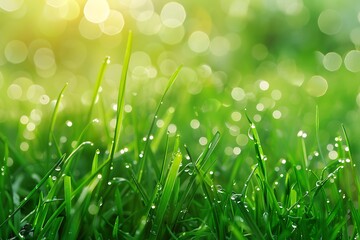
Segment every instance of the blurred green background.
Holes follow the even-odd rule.
[[[171,134],[180,133],[183,143],[198,154],[218,129],[223,134],[218,153],[225,161],[217,167],[225,171],[233,166],[231,159],[237,159],[239,155],[250,164],[254,161],[248,154],[254,150],[249,142],[245,108],[258,127],[264,146],[264,150],[276,163],[298,151],[299,131],[305,132],[309,155],[314,157],[321,150],[327,159],[336,160],[335,137],[341,133],[341,124],[344,123],[350,137],[354,157],[359,157],[360,58],[360,2],[355,0],[314,1],[306,0],[228,0],[217,1],[109,0],[48,0],[36,1],[14,0],[0,0],[0,130],[25,153],[46,141],[49,120],[56,100],[65,83],[69,83],[61,105],[60,118],[56,127],[60,144],[71,145],[72,136],[77,136],[83,129],[84,115],[88,110],[93,89],[99,69],[106,56],[111,56],[94,118],[99,118],[99,124],[93,127],[93,140],[107,146],[106,132],[111,133],[114,127],[117,93],[128,31],[132,31],[134,35],[133,53],[130,65],[125,109],[126,115],[121,146],[125,147],[146,136],[157,104],[160,99],[169,77],[181,63],[185,66],[165,101],[156,123],[158,129],[166,128]],[[319,109],[320,123],[320,142],[322,150],[318,149],[315,132],[316,105]],[[30,151],[35,159],[41,157]]]

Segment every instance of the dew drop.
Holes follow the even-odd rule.
[[[254,138],[251,128],[249,128],[248,131],[248,137],[252,140],[254,140]]]
[[[321,182],[320,180],[316,182],[316,186],[319,187],[322,185],[322,180]]]
[[[66,124],[68,127],[72,127],[73,124],[72,121],[68,120],[67,119]]]

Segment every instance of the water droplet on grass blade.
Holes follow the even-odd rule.
[[[254,138],[251,128],[249,128],[248,131],[248,135],[249,139],[254,140]],[[254,126],[253,124],[252,126]]]
[[[68,120],[67,119],[66,124],[68,127],[72,127],[73,124],[72,121]]]
[[[324,184],[323,183],[323,182],[319,180],[320,181],[316,181],[316,186],[319,187]]]

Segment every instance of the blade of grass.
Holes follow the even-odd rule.
[[[149,239],[161,239],[162,237],[160,233],[161,231],[165,230],[163,226],[163,221],[172,193],[173,195],[173,191],[175,184],[175,183],[182,160],[182,154],[179,152],[177,152],[174,157],[173,161],[170,167],[165,183],[162,194],[159,200],[159,204],[158,204],[154,222],[152,227],[151,234]]]
[[[9,150],[8,146],[7,141],[4,141],[3,160],[2,158],[0,168],[1,173],[0,182],[0,203],[4,211],[0,211],[0,222],[2,222],[6,219],[7,215],[13,208],[12,191],[10,175],[8,165],[7,167],[7,163],[9,156]],[[4,238],[4,239],[8,236],[9,232],[9,228],[2,228],[0,234],[0,238]]]
[[[359,210],[355,208],[354,203],[352,201],[348,201],[349,206],[353,221],[354,221],[354,224],[356,228],[356,232],[355,230],[354,233],[355,235],[355,232],[360,233],[360,214]]]
[[[118,216],[115,221],[114,228],[113,226],[112,236],[114,239],[118,239],[119,238],[118,234],[119,230],[118,232],[119,227],[119,223],[120,219],[119,221],[119,216]]]
[[[57,99],[51,119],[50,124],[48,139],[48,144],[50,145],[52,144],[52,140],[54,136],[54,130],[55,124],[57,117],[59,109],[60,104],[63,97],[63,94],[66,89],[68,85],[68,83],[67,82],[61,91]]]
[[[160,109],[163,104],[164,99],[171,86],[172,86],[178,75],[182,67],[183,66],[179,66],[176,70],[172,75],[169,80],[164,92],[158,105],[156,109],[154,117],[150,126],[149,131],[147,135],[147,139],[149,139],[152,134],[155,124]],[[148,154],[150,141],[146,141],[144,149],[144,153],[143,158],[141,158],[139,162],[140,163],[139,165],[138,182],[141,182],[143,174],[145,163],[146,159]]]
[[[246,111],[245,114],[250,125],[250,130],[252,134],[253,138],[254,145],[256,154],[256,158],[260,168],[261,177],[267,182],[267,177],[264,159],[264,155],[260,141],[260,139],[255,125],[251,120]]]
[[[59,230],[64,219],[64,217],[59,217],[57,218],[53,221],[53,222],[51,226],[51,229],[49,231],[48,238],[51,239],[58,239],[59,237]]]
[[[348,135],[345,127],[343,123],[341,126],[345,141],[347,147],[348,157],[350,160],[352,175],[353,179],[354,177],[354,182],[356,187],[357,193],[357,199],[360,199],[360,183],[359,179],[358,172],[355,166],[358,165],[353,161],[352,154],[352,149]],[[360,201],[358,201],[358,207],[360,207]],[[360,229],[359,230],[360,232]]]
[[[114,135],[114,145],[113,149],[110,154],[110,159],[113,159],[114,155],[114,154],[117,150],[119,142],[122,123],[124,115],[125,95],[125,90],[127,78],[128,69],[131,55],[132,43],[132,32],[130,31],[128,35],[128,37],[126,49],[124,58],[124,62],[121,75],[120,81],[119,92],[118,90],[117,108],[116,121]]]
[[[316,131],[315,133],[317,141],[318,148],[319,154],[321,158],[321,160],[325,163],[324,155],[323,155],[321,146],[320,141],[320,135],[319,133],[320,125],[319,108],[317,104],[316,109],[316,126],[315,131]]]
[[[103,178],[101,189],[104,189],[109,180],[109,177],[115,153],[117,150],[120,138],[120,134],[124,115],[125,95],[125,90],[127,78],[127,74],[131,55],[132,43],[132,33],[133,32],[129,31],[125,53],[123,66],[121,75],[117,101],[117,107],[116,120],[114,134],[112,142],[110,148],[108,160],[108,166],[104,169],[102,174]]]
[[[94,106],[97,98],[102,81],[103,80],[107,65],[110,63],[110,58],[108,55],[104,60],[97,77],[96,83],[93,94],[87,118],[86,123],[89,123],[91,118]]]
[[[65,176],[64,179],[64,191],[65,205],[66,205],[65,209],[66,215],[67,217],[71,217],[71,207],[72,209],[71,198],[72,191],[71,182],[71,177],[69,176]]]

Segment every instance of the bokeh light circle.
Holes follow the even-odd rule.
[[[357,28],[353,29],[350,33],[350,38],[352,42],[356,45],[360,45],[360,28]]]
[[[81,35],[85,38],[91,40],[97,39],[97,38],[101,37],[102,33],[102,32],[98,24],[96,24],[89,22],[86,18],[82,18],[79,24],[79,30]]]
[[[209,36],[206,33],[202,31],[194,31],[190,36],[188,40],[188,44],[190,48],[193,52],[200,53],[204,52],[209,48],[210,42]]]
[[[338,53],[332,52],[330,52],[326,54],[323,59],[323,64],[326,70],[327,69],[329,71],[336,71],[340,68],[342,63],[342,59],[340,55]]]
[[[110,8],[108,2],[105,0],[87,0],[87,1],[84,8],[84,15],[86,19],[90,22],[95,23],[101,23],[103,22],[109,17],[110,13]]]
[[[37,68],[44,70],[54,67],[55,63],[55,58],[54,54],[52,50],[48,48],[39,48],[35,53],[33,59],[35,64]]]
[[[160,16],[156,13],[154,13],[150,18],[145,21],[137,21],[137,26],[140,32],[146,35],[152,35],[157,34],[160,30],[162,25],[161,24]]]
[[[105,21],[100,24],[100,28],[102,32],[110,36],[115,35],[121,32],[124,26],[125,22],[124,18],[121,12],[113,10],[111,10],[109,16]]]
[[[7,92],[7,94],[9,98],[13,99],[17,100],[15,99],[20,99],[22,97],[23,91],[21,87],[17,84],[12,84],[8,87]]]
[[[308,80],[305,86],[305,88],[309,95],[316,97],[319,97],[324,96],[328,89],[328,84],[326,79],[321,76],[317,75],[315,75]]]
[[[345,67],[350,71],[353,72],[360,72],[360,51],[358,50],[352,50],[348,52],[345,57],[344,60]]]
[[[150,0],[135,0],[131,2],[130,7],[130,13],[133,18],[137,21],[146,21],[150,19],[155,12],[154,11],[154,6],[152,1]]]
[[[326,34],[328,35],[332,35],[336,34],[341,30],[342,24],[342,20],[340,15],[337,11],[329,9],[328,10],[324,10],[319,16],[318,21],[318,25],[321,31]]]
[[[236,87],[232,89],[231,94],[232,98],[236,101],[240,101],[244,99],[246,95],[244,90],[242,88]]]
[[[186,17],[186,12],[184,8],[180,3],[174,2],[170,2],[166,4],[165,4],[161,11],[160,16],[161,20],[164,25],[168,27],[173,28],[181,26],[184,22]]]
[[[163,42],[170,45],[174,45],[180,43],[183,39],[185,34],[185,30],[183,26],[181,24],[179,27],[173,28],[168,27],[164,26],[161,29],[159,33],[159,36],[162,41]]]
[[[17,64],[23,62],[27,57],[28,53],[28,49],[24,42],[17,40],[12,40],[14,41],[10,41],[6,46],[4,50],[4,54],[7,60],[12,63],[15,64]]]
[[[219,56],[222,56],[227,55],[230,49],[230,44],[229,40],[226,37],[218,36],[211,40],[210,47],[210,51],[213,55],[221,57]]]
[[[18,10],[22,7],[24,0],[0,0],[0,8],[4,10],[5,11],[9,12],[13,12]]]

